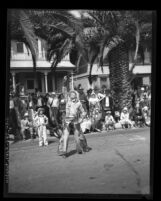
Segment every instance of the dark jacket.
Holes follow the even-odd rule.
[[[101,101],[101,105],[103,110],[107,110],[108,109],[113,110],[113,100],[111,96],[109,96],[109,108],[106,107],[106,97],[102,100]]]

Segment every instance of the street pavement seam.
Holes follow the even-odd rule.
[[[136,183],[138,187],[138,194],[141,194],[141,178],[138,172],[129,161],[125,158],[123,154],[122,154],[116,149],[115,148],[115,153],[124,161],[125,161],[126,164],[132,171],[136,176]]]

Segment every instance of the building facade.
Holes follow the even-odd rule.
[[[11,49],[10,72],[10,77],[12,81],[13,89],[15,89],[17,84],[21,85],[25,94],[28,93],[34,93],[36,88],[43,93],[52,92],[54,91],[58,93],[62,92],[63,80],[64,76],[68,75],[72,75],[73,70],[76,69],[74,65],[70,63],[68,55],[59,63],[55,72],[51,72],[51,63],[45,60],[45,49],[40,39],[38,39],[38,52],[37,69],[35,74],[33,71],[33,65],[32,56],[30,52],[26,47],[24,43],[19,42],[15,41],[11,41]],[[108,58],[104,62],[103,71],[97,66],[97,62],[93,65],[92,74],[92,78],[93,82],[91,86],[88,79],[90,67],[88,64],[82,62],[80,67],[79,67],[77,72],[74,76],[70,76],[69,88],[77,87],[80,83],[86,92],[90,88],[94,88],[96,87],[100,89],[103,87],[110,89],[109,71]],[[138,59],[137,64],[132,72],[137,75],[133,81],[133,85],[139,86],[144,85],[151,85],[151,58],[150,54],[147,49],[144,53],[144,65],[138,55]],[[134,52],[129,52],[129,58],[131,62]]]
[[[110,85],[109,74],[110,74],[109,67],[108,59],[107,59],[104,61],[103,72],[100,67],[99,69],[96,63],[94,64],[92,70],[92,74],[91,72],[93,82],[92,85],[90,85],[88,79],[90,67],[89,65],[81,64],[81,66],[78,71],[77,74],[74,75],[74,84],[76,88],[80,83],[85,90],[86,91],[90,88],[95,88],[95,87],[100,89],[103,87],[107,87],[105,88],[110,89]],[[142,61],[139,54],[138,57],[137,63],[132,73],[136,75],[136,78],[131,82],[135,89],[135,87],[145,85],[151,85],[151,56],[150,52],[146,49],[144,53],[144,64]],[[134,52],[129,52],[129,62],[130,60],[129,68],[129,70],[131,66],[131,62],[134,55]]]
[[[15,41],[11,41],[11,51],[10,70],[10,74],[13,86],[14,91],[15,89],[17,84],[21,85],[24,91],[24,93],[34,93],[37,88],[40,92],[44,93],[56,91],[58,93],[62,91],[63,81],[64,76],[71,74],[75,66],[70,63],[68,54],[60,63],[59,63],[55,72],[51,72],[51,63],[45,60],[45,50],[42,44],[40,38],[38,41],[38,57],[37,62],[36,73],[33,72],[33,65],[32,56],[30,52],[26,47],[24,43]]]

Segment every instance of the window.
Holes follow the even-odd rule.
[[[23,43],[21,42],[19,42],[15,45],[17,45],[17,53],[23,53],[24,51],[23,47]]]
[[[101,81],[103,82],[107,82],[107,78],[105,77],[101,77]]]
[[[34,89],[34,80],[27,80],[27,89]]]

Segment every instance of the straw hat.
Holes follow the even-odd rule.
[[[144,111],[148,111],[148,107],[146,106],[144,106],[142,110]]]
[[[127,107],[125,107],[124,106],[123,111],[128,111]]]
[[[109,109],[107,112],[106,110],[106,114],[111,114],[111,111]]]

